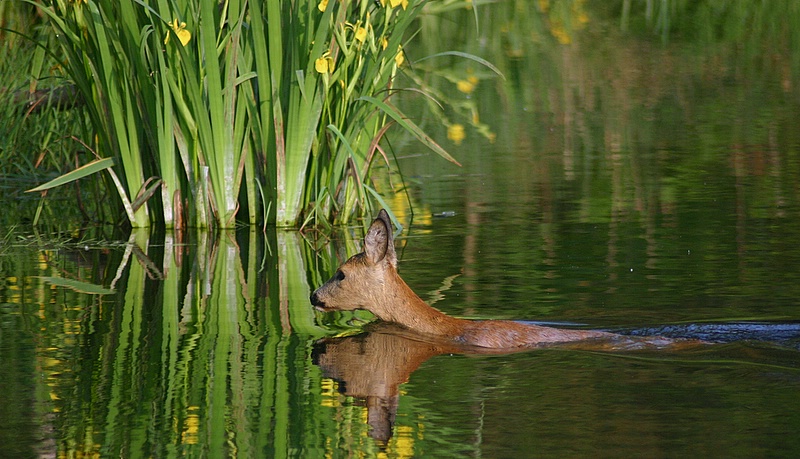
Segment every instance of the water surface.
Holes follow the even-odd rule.
[[[420,71],[430,64],[442,98],[454,103],[437,117],[423,117],[419,98],[409,97],[400,104],[438,138],[464,166],[452,166],[406,138],[392,139],[408,186],[400,191],[399,177],[381,177],[376,184],[404,227],[397,240],[401,274],[422,297],[449,314],[463,317],[533,320],[565,325],[705,338],[723,342],[687,351],[602,352],[550,349],[500,356],[465,356],[372,329],[362,331],[367,314],[322,315],[313,311],[307,298],[359,244],[361,228],[339,232],[326,244],[294,232],[242,232],[211,236],[138,234],[99,249],[64,240],[41,244],[11,239],[0,250],[0,443],[9,457],[221,457],[458,457],[793,456],[800,452],[800,355],[797,331],[800,270],[800,175],[796,62],[786,48],[794,36],[780,28],[731,39],[729,28],[707,36],[683,24],[668,41],[632,19],[623,33],[615,8],[578,6],[561,11],[582,25],[566,30],[554,9],[541,10],[542,1],[523,15],[511,1],[494,5],[475,33],[471,10],[439,23],[432,16],[423,20],[419,46],[408,50],[411,62],[451,39],[497,65],[505,80],[470,60],[419,61]],[[447,140],[447,125],[464,127],[464,139]],[[463,93],[455,83],[476,76],[475,89]]]

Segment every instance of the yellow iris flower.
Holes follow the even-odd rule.
[[[463,125],[456,123],[448,126],[447,131],[447,136],[451,141],[457,145],[460,145],[465,138],[465,130]]]
[[[404,63],[405,57],[403,50],[401,45],[398,45],[398,51],[396,55],[395,56],[395,62],[397,67],[399,67]]]
[[[315,68],[317,72],[322,74],[333,73],[334,67],[334,60],[330,56],[330,51],[326,51],[321,57],[315,60]]]
[[[456,83],[457,89],[463,93],[468,94],[473,92],[479,80],[474,76],[469,76],[464,80],[460,80]]]
[[[363,27],[358,27],[355,31],[355,39],[363,44],[366,39],[367,35],[367,29]]]
[[[190,41],[191,37],[191,33],[186,28],[186,22],[179,22],[177,18],[172,21],[168,22],[168,25],[172,30],[178,38],[182,45],[184,46]],[[171,34],[168,32],[163,43],[167,44],[169,40]]]
[[[399,6],[397,5],[401,5],[404,10],[406,10],[409,4],[408,0],[390,0],[389,2],[391,7],[393,8]]]

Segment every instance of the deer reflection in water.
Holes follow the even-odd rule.
[[[464,348],[444,342],[439,343],[422,341],[401,327],[393,324],[381,323],[368,325],[369,331],[359,335],[340,338],[326,338],[315,343],[313,359],[326,376],[338,381],[340,393],[365,401],[371,437],[385,445],[391,437],[399,400],[399,385],[408,381],[409,377],[423,362],[436,355],[463,352]]]
[[[320,367],[326,377],[336,380],[341,394],[364,402],[367,409],[367,421],[370,428],[369,435],[383,446],[387,445],[392,436],[399,399],[399,386],[408,381],[412,373],[423,363],[433,357],[444,354],[489,355],[507,354],[529,350],[518,348],[511,350],[484,348],[459,344],[416,333],[400,325],[382,322],[374,322],[366,326],[365,332],[354,336],[321,339],[314,344],[313,362]],[[576,344],[558,345],[559,348],[614,351],[620,348],[607,344],[589,346]],[[671,341],[682,345],[665,346],[671,349],[694,347],[702,342],[691,340]]]

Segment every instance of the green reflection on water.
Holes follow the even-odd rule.
[[[449,312],[469,316],[541,318],[609,323],[744,318],[795,318],[799,256],[793,245],[798,236],[800,157],[798,131],[798,55],[790,50],[797,41],[798,6],[788,1],[764,4],[735,2],[506,2],[481,10],[481,30],[464,26],[473,19],[471,11],[460,11],[460,22],[426,15],[416,58],[434,53],[440,42],[454,36],[465,43],[465,50],[492,61],[507,78],[501,79],[465,58],[418,62],[442,88],[440,97],[451,103],[430,126],[458,122],[466,126],[466,139],[449,143],[464,169],[439,164],[409,147],[398,154],[405,173],[416,180],[411,192],[419,227],[439,235],[419,254],[447,244],[447,259],[410,259],[405,268],[425,290],[435,289],[439,278],[460,274],[454,283],[463,286],[462,296],[439,304]],[[457,83],[472,73],[480,81],[467,93]],[[665,27],[674,32],[665,42],[655,32]],[[624,8],[630,8],[622,31],[617,25]],[[426,216],[455,213],[453,218],[426,220]]]
[[[309,277],[325,277],[330,269],[312,269],[313,265],[334,267],[350,250],[337,257],[335,243],[318,253],[297,233],[270,234],[266,239],[255,233],[223,234],[217,241],[199,238],[190,244],[170,236],[155,240],[137,232],[123,248],[103,252],[82,250],[37,251],[19,247],[14,258],[4,257],[0,356],[4,388],[11,400],[3,405],[3,434],[13,439],[18,458],[47,453],[58,457],[82,454],[125,457],[224,456],[312,457],[386,454],[390,457],[484,455],[501,456],[541,450],[542,454],[588,453],[599,447],[615,454],[688,452],[712,430],[716,435],[702,450],[735,449],[747,442],[746,454],[777,448],[795,451],[799,446],[791,434],[776,443],[766,435],[787,432],[799,423],[797,397],[800,351],[767,344],[726,344],[679,353],[669,351],[610,354],[551,349],[509,356],[467,358],[451,354],[453,350],[372,326],[368,334],[334,337],[337,329],[322,329],[308,301]],[[115,290],[114,294],[93,294],[46,282],[52,276],[81,278],[82,283]],[[439,290],[444,297],[463,295],[463,285]]]
[[[330,267],[339,262],[329,253],[319,259],[298,232],[270,233],[267,239],[254,232],[224,233],[214,241],[204,234],[189,242],[180,235],[159,236],[157,242],[143,232],[135,232],[121,248],[88,251],[80,247],[40,251],[18,246],[3,260],[4,284],[0,296],[3,307],[1,359],[7,393],[20,403],[4,403],[4,433],[18,458],[40,453],[59,457],[79,455],[135,457],[210,456],[321,457],[351,451],[378,452],[382,447],[370,437],[367,409],[356,397],[340,395],[335,381],[325,377],[312,360],[313,341],[331,332],[317,326],[315,314],[308,301],[310,272],[315,279],[326,274],[306,267],[319,262]],[[398,422],[396,438],[382,448],[413,456],[416,423]],[[51,281],[55,279],[82,279],[78,282]],[[410,396],[402,405],[414,404]]]
[[[320,375],[310,363],[308,340],[321,334],[307,301],[306,272],[296,234],[286,234],[266,240],[244,233],[245,257],[233,234],[223,234],[218,241],[200,237],[190,247],[169,237],[150,248],[148,234],[136,232],[123,250],[108,252],[106,259],[89,267],[72,259],[83,251],[40,252],[20,250],[14,258],[4,257],[5,267],[19,272],[12,276],[5,270],[3,331],[15,339],[4,340],[3,358],[14,394],[37,394],[32,406],[43,413],[31,427],[24,424],[12,434],[21,436],[13,443],[64,455],[82,454],[130,457],[180,455],[291,455],[291,451],[312,452],[324,445],[300,434],[320,421]],[[91,295],[48,283],[45,275],[82,278],[84,283],[115,288],[115,294]],[[12,409],[7,418],[17,423],[29,418],[26,405]],[[33,358],[34,372],[30,360],[16,356],[17,346]],[[266,252],[278,250],[277,240],[281,242],[281,258]]]

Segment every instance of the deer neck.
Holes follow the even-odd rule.
[[[381,307],[373,312],[383,321],[396,323],[414,331],[430,335],[452,338],[460,335],[464,327],[465,320],[451,317],[428,305],[395,273],[391,282],[387,282],[388,292],[381,301]]]

